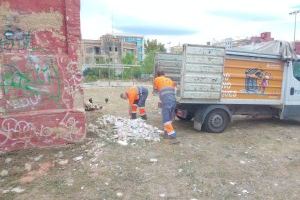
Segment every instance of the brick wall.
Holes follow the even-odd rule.
[[[0,0],[0,7],[0,120],[0,151],[9,151],[28,148],[36,148],[62,145],[79,141],[85,137],[85,116],[83,108],[83,91],[80,85],[82,76],[78,68],[80,49],[80,0],[58,0],[52,1],[30,0]]]

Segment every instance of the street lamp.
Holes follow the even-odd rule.
[[[295,47],[296,33],[296,26],[297,14],[300,13],[300,10],[295,10],[297,11],[290,12],[289,15],[295,15],[294,31],[294,45]]]

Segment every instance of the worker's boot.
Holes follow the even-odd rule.
[[[145,115],[147,114],[143,115],[140,117],[144,120],[147,120],[147,115]]]
[[[176,132],[172,134],[170,134],[170,135],[165,132],[163,136],[164,139],[168,140],[169,144],[176,144],[180,143],[176,138]]]
[[[131,119],[136,119],[137,117],[136,113],[131,113]]]

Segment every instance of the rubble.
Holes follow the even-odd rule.
[[[9,164],[12,160],[12,158],[6,158],[5,161],[6,164]]]
[[[33,166],[29,163],[25,163],[25,170],[27,171],[31,171],[32,167]]]
[[[154,141],[156,142],[160,141],[160,134],[164,133],[156,127],[148,124],[142,119],[129,119],[121,117],[117,117],[112,115],[105,115],[97,119],[96,124],[89,124],[88,130],[93,132],[104,138],[108,141],[120,143],[118,144],[123,145],[128,145],[128,143],[138,140],[150,141]]]
[[[36,157],[35,156],[34,161],[36,161],[36,162],[43,158],[43,155],[40,155]]]
[[[20,193],[25,191],[26,190],[19,187],[16,187],[12,189],[11,192]]]
[[[64,159],[66,160],[61,160],[57,163],[60,165],[64,165],[68,164],[69,160],[68,162],[68,159]]]
[[[8,175],[8,171],[6,170],[2,170],[0,174],[1,177],[3,177]]]
[[[72,159],[75,161],[79,161],[83,159],[83,156],[79,156]]]
[[[158,161],[156,158],[152,158],[151,157],[150,162],[154,163]]]

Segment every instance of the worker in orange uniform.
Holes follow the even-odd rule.
[[[157,74],[156,78],[154,80],[154,92],[158,92],[161,103],[162,115],[163,124],[165,133],[164,136],[165,139],[176,139],[176,133],[172,125],[172,122],[175,116],[176,101],[175,92],[175,88],[176,84],[171,79],[166,77],[164,72],[162,71],[158,71]]]
[[[128,100],[129,104],[129,110],[131,117],[131,119],[136,119],[137,117],[137,110],[139,107],[139,113],[142,119],[147,120],[147,117],[145,109],[145,103],[148,96],[148,90],[146,87],[140,86],[134,86],[132,87],[131,87],[125,92],[120,95],[121,98],[125,100]]]

